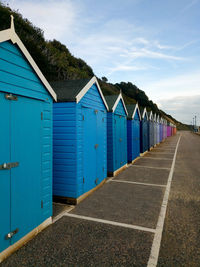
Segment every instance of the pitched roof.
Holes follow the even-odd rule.
[[[94,76],[91,78],[85,79],[73,80],[59,81],[51,82],[51,84],[57,94],[58,98],[58,102],[76,102],[78,103],[91,87],[94,83],[96,85],[100,95],[101,95],[102,101],[103,101],[106,108],[108,111],[108,106],[103,94],[99,85],[96,77]]]
[[[146,112],[147,119],[148,121],[148,114],[146,108],[147,107],[139,107],[142,120],[144,117]]]
[[[54,99],[55,100],[57,100],[57,97],[55,93],[50,85],[42,73],[24,45],[18,36],[15,31],[14,24],[14,19],[12,15],[11,16],[11,26],[9,29],[0,31],[0,43],[3,42],[11,40],[13,44],[17,44],[20,49],[31,66],[34,70],[37,75],[40,79],[43,84],[46,88],[47,90]]]
[[[87,84],[90,80],[91,79],[81,79],[79,80],[72,80],[56,81],[50,82],[50,83],[57,95],[58,102],[68,102],[75,101],[76,103],[76,97],[80,92]]]
[[[119,96],[120,95],[107,95],[109,96],[105,96],[105,99],[109,108],[109,111],[112,111],[113,108],[115,103]]]
[[[137,109],[138,111],[140,120],[141,120],[141,116],[138,104],[136,103],[137,104],[132,104],[126,105],[126,106],[128,113],[128,119],[133,119],[135,115]]]
[[[124,107],[125,112],[128,116],[128,114],[125,103],[124,102],[121,92],[120,93],[119,95],[111,95],[105,96],[105,98],[109,108],[109,111],[114,112],[120,100],[121,100]]]

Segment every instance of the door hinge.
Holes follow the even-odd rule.
[[[43,200],[41,200],[41,208],[43,208]]]
[[[16,234],[19,232],[19,228],[17,228],[13,231],[12,231],[5,236],[6,241],[7,240],[10,239]]]
[[[83,114],[82,119],[84,122],[84,116]]]
[[[96,186],[98,183],[99,178],[96,178],[95,181]]]
[[[41,112],[41,120],[43,120],[43,112]]]
[[[99,145],[100,144],[95,144],[95,149],[97,149]]]
[[[13,162],[11,163],[4,163],[0,165],[0,170],[7,170],[12,168],[17,167],[19,166],[19,162]]]
[[[85,183],[85,178],[83,176],[83,183]]]
[[[102,167],[103,171],[104,173],[104,167]]]
[[[5,94],[5,98],[8,100],[12,100],[17,101],[18,99],[19,98],[15,95],[11,94]]]

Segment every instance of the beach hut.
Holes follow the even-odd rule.
[[[171,128],[169,120],[167,123],[167,137],[170,137],[171,135]]]
[[[148,113],[148,132],[149,136],[148,145],[148,149],[152,149],[150,148],[154,146],[154,119],[152,111],[151,111],[149,112]]]
[[[143,153],[147,151],[149,146],[148,144],[149,142],[148,125],[148,116],[147,112],[146,107],[144,108],[140,107],[141,118],[140,127],[140,153]]]
[[[18,36],[15,32],[13,18],[12,16],[11,23],[11,27],[6,30],[0,31],[0,109],[1,119],[0,142],[0,209],[1,213],[0,228],[0,262],[7,256],[52,222],[52,129],[52,98],[56,99],[56,95]]]
[[[160,116],[161,115],[157,114],[157,136],[156,134],[157,138],[157,144],[161,143],[160,142]]]
[[[157,143],[157,138],[156,140],[157,132],[157,115],[155,112],[153,115],[153,120],[154,134],[154,147]]]
[[[102,184],[107,175],[107,111],[108,107],[96,77],[87,79],[62,81],[51,82],[51,84],[57,94],[58,99],[53,108],[53,193],[55,201],[63,201],[67,203],[76,204],[84,198],[98,186]]]
[[[139,109],[138,104],[133,104],[131,105],[126,105],[127,111],[128,111],[127,128],[127,143],[128,161],[129,163],[133,162],[136,158],[140,156],[140,125],[141,117]]]
[[[127,166],[127,117],[128,113],[121,93],[118,95],[113,95],[105,96],[109,109],[107,116],[107,141],[108,149],[107,154],[108,166],[107,164],[108,172],[108,176],[115,176],[116,174]]]
[[[159,126],[159,142],[162,142],[162,118],[160,115]]]

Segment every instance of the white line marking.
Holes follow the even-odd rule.
[[[174,171],[176,158],[177,152],[181,137],[181,134],[180,136],[177,143],[171,168],[168,178],[167,186],[165,192],[161,208],[157,224],[156,229],[156,233],[155,233],[153,242],[149,259],[147,267],[153,267],[157,266],[157,263],[159,255],[161,241],[164,224],[166,213],[167,206],[169,197],[170,189]]]
[[[132,165],[132,167],[135,167],[146,168],[159,169],[170,170],[170,168],[160,167],[147,166],[143,165]]]
[[[118,180],[112,180],[111,182],[126,183],[139,185],[150,186],[162,187],[166,187],[166,185],[154,184],[148,183],[134,182],[130,181]]]
[[[132,229],[137,230],[148,232],[155,233],[155,229],[143,227],[142,226],[134,225],[123,223],[121,223],[113,221],[101,219],[85,216],[73,214],[67,213],[63,216],[65,216],[75,218],[91,221],[107,224],[121,227],[128,228]]]
[[[52,223],[54,223],[60,219],[67,213],[68,213],[74,209],[76,207],[74,206],[70,206],[70,207],[59,214],[55,217],[53,219]]]
[[[162,160],[171,160],[173,159],[165,158],[160,158],[156,157],[158,158],[154,157],[150,157],[146,156],[141,158],[144,159],[149,159]]]

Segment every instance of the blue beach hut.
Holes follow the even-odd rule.
[[[115,176],[116,174],[127,166],[127,117],[128,113],[121,93],[118,95],[113,95],[105,96],[109,109],[107,116],[107,142],[108,148],[107,155],[108,165],[107,163],[108,172],[108,176]]]
[[[148,124],[148,116],[146,108],[147,107],[143,108],[140,107],[141,118],[140,127],[140,153],[143,153],[147,151],[149,146],[149,141]]]
[[[77,204],[97,187],[101,185],[107,176],[107,111],[108,107],[96,78],[95,76],[91,79],[87,79],[68,81],[61,81],[51,82],[52,86],[57,94],[58,102],[54,103],[53,112],[53,190],[54,200],[73,204]]]
[[[157,143],[157,138],[156,140],[157,130],[157,116],[155,112],[153,115],[153,120],[154,134],[154,147]]]
[[[164,141],[163,140],[163,119],[164,118],[160,117],[160,142]]]
[[[0,228],[0,262],[44,228],[52,222],[52,142],[52,98],[56,99],[56,95],[27,50],[15,32],[13,18],[12,16],[11,24],[11,28],[6,30],[0,31],[0,109],[1,119],[0,142],[0,209],[1,213]]]
[[[148,149],[151,149],[152,146],[153,148],[154,144],[154,120],[152,111],[151,111],[149,112],[148,113],[148,130],[149,136]]]
[[[133,162],[136,158],[140,156],[140,125],[141,117],[139,108],[137,102],[136,104],[128,105],[126,105],[127,111],[128,111],[127,128],[127,143],[128,161],[129,163]]]
[[[157,115],[157,121],[156,119],[157,123],[157,136],[156,134],[157,138],[157,144],[161,143],[160,142],[160,117],[158,113]]]

